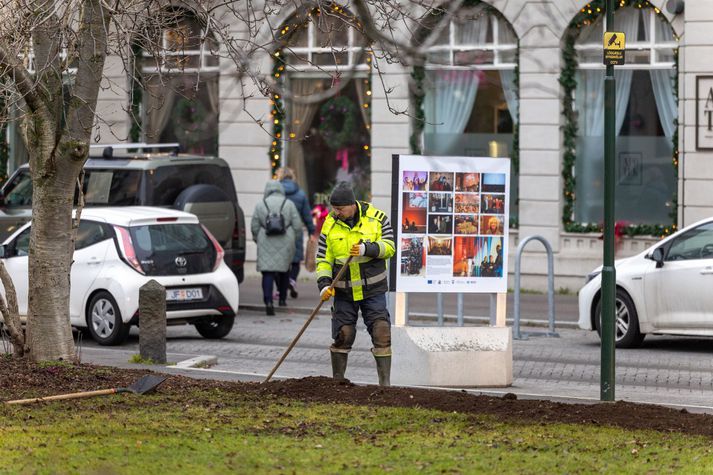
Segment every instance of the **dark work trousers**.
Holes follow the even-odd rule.
[[[273,300],[273,288],[276,283],[280,300],[286,300],[289,281],[289,272],[262,272],[262,282],[264,302],[270,304]]]
[[[339,347],[337,343],[341,327],[347,325],[354,327],[357,322],[359,309],[361,312],[363,320],[371,337],[374,348],[387,348],[391,346],[390,337],[390,332],[386,335],[375,335],[373,331],[374,323],[378,320],[383,320],[387,322],[390,328],[390,316],[386,306],[386,294],[381,294],[358,301],[353,301],[345,299],[335,298],[332,308],[332,337],[335,341],[335,347]],[[346,350],[350,350],[352,342],[348,342],[345,348],[340,348]],[[385,341],[376,341],[381,339]]]

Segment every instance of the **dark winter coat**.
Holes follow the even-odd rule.
[[[286,197],[293,202],[301,218],[303,223],[307,230],[308,236],[314,234],[315,228],[312,218],[310,206],[307,198],[305,194],[299,187],[297,183],[290,179],[282,179],[281,183],[284,189]],[[303,234],[300,232],[296,245],[296,250],[292,262],[297,264],[302,260],[304,255],[303,246]]]

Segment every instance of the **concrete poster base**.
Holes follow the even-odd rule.
[[[393,351],[391,381],[393,385],[410,385],[456,387],[504,387],[512,385],[512,342],[511,327],[425,327],[393,326],[392,331],[392,347]]]

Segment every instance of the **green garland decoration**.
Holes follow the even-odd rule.
[[[273,139],[268,154],[271,165],[271,172],[274,179],[278,168],[280,167],[280,159],[282,155],[283,147],[283,136],[285,116],[285,109],[283,100],[279,94],[272,92],[270,102],[272,106],[270,114],[272,121],[272,135]],[[285,63],[282,54],[282,49],[277,49],[273,54],[273,77],[280,83],[284,83],[281,78],[283,72],[285,68]]]
[[[318,129],[322,138],[330,149],[335,150],[343,148],[349,144],[353,138],[357,127],[356,112],[356,107],[350,99],[344,96],[335,96],[323,104],[320,109],[320,124]],[[341,127],[337,128],[339,123]]]
[[[575,48],[577,38],[582,28],[592,24],[605,13],[605,0],[594,0],[582,8],[569,25],[562,52],[562,60],[563,66],[559,81],[563,89],[563,115],[564,119],[563,132],[563,196],[564,200],[562,220],[565,232],[581,233],[602,232],[602,225],[595,223],[579,223],[574,221],[574,205],[576,198],[576,180],[574,174],[576,159],[576,140],[578,132],[577,118],[574,112],[574,92],[577,86],[576,75],[578,64]],[[671,216],[672,224],[631,224],[622,229],[623,234],[630,237],[646,235],[663,237],[677,230],[677,198],[674,192]],[[621,0],[616,4],[615,9],[631,6],[639,8],[652,8],[659,16],[662,12],[647,0]],[[677,127],[672,137],[673,145],[673,159],[674,175],[677,181],[678,175],[678,132]],[[678,93],[677,75],[674,75],[675,79],[674,92]],[[676,50],[676,71],[678,68],[678,55]]]

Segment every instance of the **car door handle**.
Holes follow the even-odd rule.
[[[701,276],[702,275],[713,275],[713,267],[707,267],[700,271]]]

